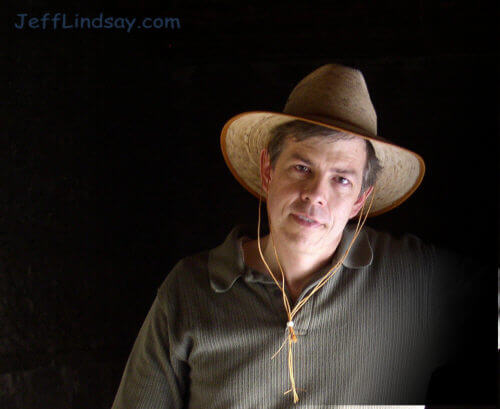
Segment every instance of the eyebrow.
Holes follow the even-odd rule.
[[[335,167],[331,168],[330,167],[330,171],[336,173],[348,175],[355,175],[358,173],[353,169],[347,169]],[[295,159],[301,161],[306,164],[310,166],[314,165],[311,161],[297,153],[293,153],[291,156],[292,159]]]
[[[303,162],[307,164],[308,165],[312,165],[312,162],[309,160],[303,157],[298,153],[294,152],[291,156],[292,159],[295,159]]]

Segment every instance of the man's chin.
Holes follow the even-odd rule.
[[[320,228],[314,229],[306,228],[296,225],[289,225],[287,228],[275,233],[275,240],[280,239],[287,243],[288,247],[292,247],[298,251],[303,252],[308,252],[308,253],[317,251],[321,248],[325,248],[332,247],[337,241],[337,239],[332,237],[333,232],[324,225]]]
[[[289,245],[301,250],[309,250],[313,249],[318,246],[321,241],[321,235],[316,232],[310,231],[310,229],[293,229],[293,231],[289,231],[284,235],[284,239]]]

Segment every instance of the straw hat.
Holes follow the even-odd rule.
[[[369,216],[381,214],[394,208],[407,199],[417,188],[422,181],[425,169],[424,161],[418,154],[393,144],[377,135],[377,117],[362,73],[355,69],[335,64],[328,64],[317,69],[300,81],[291,92],[282,113],[261,111],[244,112],[231,118],[224,126],[221,135],[221,146],[224,158],[229,168],[237,180],[252,194],[265,200],[265,193],[261,190],[260,167],[260,151],[267,146],[270,136],[270,131],[274,126],[297,119],[337,130],[346,131],[370,141],[383,168],[377,181],[374,200]]]

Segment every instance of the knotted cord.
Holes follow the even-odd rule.
[[[357,225],[351,241],[343,256],[339,260],[323,277],[306,297],[300,301],[291,309],[290,303],[285,292],[285,274],[280,262],[272,234],[270,229],[270,235],[276,259],[282,276],[281,285],[272,272],[263,255],[260,242],[262,197],[259,198],[259,208],[257,234],[257,243],[260,256],[267,270],[282,293],[284,307],[288,318],[286,326],[286,339],[278,350],[270,359],[274,359],[279,353],[288,341],[288,366],[291,389],[283,393],[286,394],[292,391],[294,404],[299,401],[295,380],[293,365],[293,352],[292,348],[293,344],[297,342],[297,337],[294,330],[294,324],[293,319],[310,298],[325,285],[328,280],[337,272],[350,251],[362,228],[367,218],[373,203],[374,197],[374,187],[371,192],[371,197],[367,212],[363,214],[366,202],[365,200],[359,214]]]

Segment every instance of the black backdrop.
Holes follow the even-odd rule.
[[[363,70],[379,117],[379,134],[423,155],[428,169],[421,188],[401,207],[367,222],[370,226],[399,233],[407,231],[433,243],[478,258],[492,267],[483,320],[489,323],[481,345],[496,360],[496,280],[494,270],[498,263],[497,155],[498,121],[497,9],[492,2],[478,1],[466,6],[457,1],[317,1],[313,3],[283,2],[236,5],[225,0],[169,2],[137,8],[125,3],[115,7],[59,6],[36,1],[10,8],[3,18],[6,59],[2,69],[4,91],[2,100],[0,168],[0,406],[7,408],[109,408],[128,354],[157,289],[176,261],[183,256],[218,245],[235,223],[256,223],[257,201],[234,181],[223,161],[219,146],[220,129],[232,115],[249,110],[281,110],[294,84],[324,63],[339,62]],[[44,12],[84,16],[179,17],[181,29],[134,30],[14,29],[18,12],[40,17]]]

